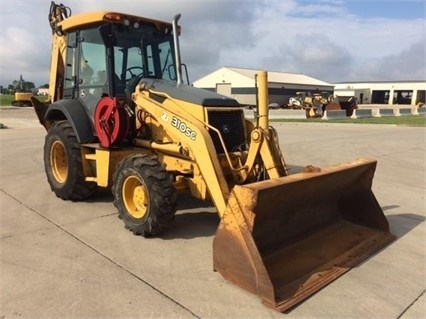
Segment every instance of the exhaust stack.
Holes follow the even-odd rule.
[[[177,76],[177,85],[178,87],[182,85],[183,84],[182,75],[181,57],[180,52],[178,22],[181,17],[181,14],[177,14],[173,19],[172,25],[173,27],[174,50],[175,52],[175,60]]]

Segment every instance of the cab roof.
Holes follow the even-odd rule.
[[[130,25],[132,25],[137,22],[141,25],[144,24],[149,24],[154,26],[159,30],[163,29],[167,29],[172,30],[172,23],[147,18],[118,12],[102,11],[97,12],[79,13],[80,14],[73,15],[61,21],[58,25],[64,32],[90,25],[102,22],[107,22],[124,23],[125,20],[129,21]]]

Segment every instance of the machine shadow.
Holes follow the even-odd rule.
[[[426,219],[424,216],[410,213],[405,214],[387,215],[388,223],[389,221],[390,229],[391,233],[395,235],[397,240],[398,240],[418,226],[423,223]],[[382,210],[387,210],[384,206]]]
[[[214,235],[219,224],[220,219],[214,206],[211,201],[205,201],[197,199],[188,194],[179,194],[177,200],[177,212],[175,216],[175,219],[168,231],[159,237],[165,240],[179,238],[188,239],[200,237],[210,237]]]
[[[211,208],[215,210],[213,202],[209,200],[201,200],[194,197],[191,194],[187,193],[179,193],[176,201],[177,203],[177,211],[181,210],[185,210],[203,208]]]
[[[106,203],[110,202],[112,203],[114,199],[111,190],[111,188],[99,188],[91,197],[84,200],[84,202],[91,203]]]
[[[211,212],[201,211],[199,212],[180,213],[176,214],[175,219],[170,228],[170,229],[163,234],[158,237],[165,240],[178,239],[190,239],[202,237],[212,237],[215,233],[220,221],[218,214]]]

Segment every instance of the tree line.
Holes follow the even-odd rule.
[[[6,87],[0,87],[0,92],[3,94],[13,94],[17,92],[31,92],[35,90],[35,85],[33,82],[24,80],[23,76],[21,74],[19,80],[15,80],[10,84]],[[49,86],[48,84],[44,84],[41,88],[48,88]]]

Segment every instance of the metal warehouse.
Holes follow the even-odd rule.
[[[255,77],[261,70],[230,67],[223,67],[194,82],[195,87],[207,89],[229,97],[235,98],[240,104],[247,105],[256,105],[256,94]],[[295,96],[297,92],[304,92],[311,93],[326,92],[333,95],[334,85],[325,82],[302,74],[278,72],[272,72],[268,71],[268,81],[269,101],[272,103],[277,103],[281,105],[287,104],[290,97]]]
[[[358,104],[398,104],[417,105],[423,103],[425,103],[426,81],[374,81],[370,82],[353,82],[335,83],[335,95],[340,96],[354,96],[357,98]]]

